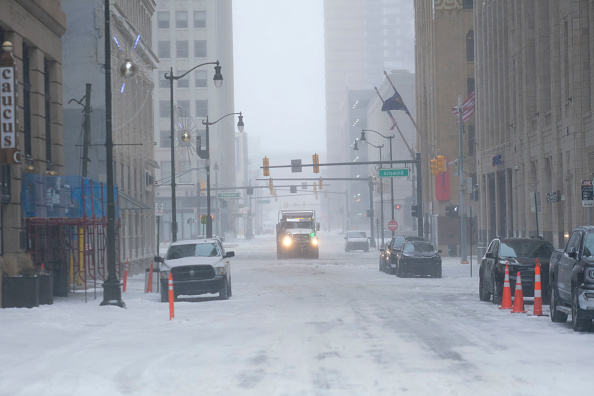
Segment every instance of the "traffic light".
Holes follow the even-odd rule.
[[[445,172],[445,157],[442,155],[438,155],[437,158],[437,169],[438,173],[442,173]]]
[[[418,217],[418,205],[412,205],[411,208],[411,213],[412,217]]]
[[[438,162],[437,158],[434,158],[430,160],[431,174],[433,175],[437,175],[438,173]]]
[[[270,194],[273,195],[274,191],[273,180],[271,177],[269,180],[269,186]]]
[[[269,166],[269,159],[265,156],[263,159],[263,175],[266,176],[270,176],[270,169],[268,168]]]
[[[400,210],[401,209],[401,205],[400,204],[396,204],[395,207],[396,210]]]
[[[318,154],[314,154],[312,155],[313,165],[314,163],[313,169],[313,173],[319,173],[319,158]]]
[[[315,199],[318,199],[317,184],[317,182],[314,182],[313,185],[313,190],[315,197]]]
[[[323,182],[321,177],[319,180],[319,189],[322,190],[323,188]]]
[[[204,179],[201,179],[200,184],[200,186],[201,190],[205,190],[206,188],[206,184]]]

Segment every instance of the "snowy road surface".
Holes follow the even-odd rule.
[[[378,251],[344,253],[342,235],[321,233],[320,260],[296,259],[277,261],[272,236],[258,237],[249,243],[239,242],[232,260],[232,298],[221,302],[212,295],[175,303],[175,319],[169,321],[168,304],[161,303],[158,294],[143,294],[144,276],[131,277],[123,297],[127,309],[111,306],[101,307],[101,289],[95,301],[91,289],[85,302],[83,293],[73,293],[67,298],[56,298],[53,305],[30,309],[0,309],[0,395],[49,395],[162,395],[499,395],[592,394],[588,366],[594,355],[594,333],[574,333],[569,324],[553,324],[549,318],[510,313],[478,299],[478,266],[474,263],[472,279],[468,265],[459,264],[459,258],[444,258],[443,279],[399,278],[378,271]],[[526,299],[526,310],[532,313],[531,299]]]

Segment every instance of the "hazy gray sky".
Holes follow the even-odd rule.
[[[287,151],[319,153],[326,151],[325,123],[324,43],[323,20],[323,0],[238,0],[233,3],[235,98],[235,110],[244,112],[245,131],[252,136],[260,137],[261,149],[268,157],[275,158],[275,152]]]

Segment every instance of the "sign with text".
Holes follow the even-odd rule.
[[[401,168],[403,169],[379,169],[379,177],[408,177],[409,175],[409,169],[405,168]]]
[[[594,207],[594,194],[593,181],[594,180],[591,179],[587,180],[582,180],[581,183],[582,207]]]
[[[220,192],[222,193],[218,193],[218,198],[240,198],[241,196],[242,195],[238,192]]]
[[[15,103],[16,99],[15,88],[15,70],[14,66],[0,66],[0,130],[1,148],[16,148],[16,110]]]

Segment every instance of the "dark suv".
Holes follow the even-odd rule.
[[[549,264],[551,255],[554,251],[553,244],[541,238],[503,238],[497,237],[491,241],[480,264],[479,273],[479,296],[481,301],[489,301],[492,295],[494,304],[501,304],[504,281],[506,262],[509,266],[510,290],[514,294],[517,272],[521,274],[522,291],[524,296],[534,296],[535,268],[536,259],[538,258],[540,265],[542,301],[548,304],[549,300]]]

